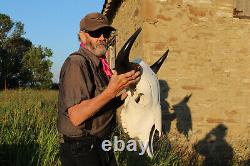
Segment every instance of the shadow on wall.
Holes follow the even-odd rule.
[[[170,106],[168,102],[166,100],[168,96],[168,93],[170,89],[167,82],[164,80],[159,80],[160,87],[161,93],[161,97],[160,95],[161,100],[162,118],[162,129],[164,134],[169,132],[171,127],[171,120],[172,122],[175,118],[177,122],[176,124],[177,130],[182,134],[186,136],[186,138],[188,138],[188,134],[191,129],[192,131],[192,120],[191,111],[187,103],[192,95],[188,95],[183,98],[180,102],[172,106],[173,113],[170,113]]]
[[[159,80],[160,88],[160,99],[162,115],[162,130],[164,134],[168,133],[170,130],[171,125],[171,121],[172,121],[176,118],[175,114],[171,114],[169,111],[170,107],[168,102],[164,99],[167,99],[168,97],[168,93],[170,89],[167,82],[164,80]]]
[[[194,149],[200,154],[205,157],[204,162],[203,160],[203,165],[207,166],[210,165],[215,165],[215,166],[219,165],[228,166],[226,165],[231,165],[231,162],[233,157],[234,151],[233,153],[233,148],[229,145],[225,139],[225,137],[227,133],[227,127],[223,124],[219,124],[219,125],[212,129],[204,138],[194,145]]]
[[[247,160],[242,163],[246,166],[249,166],[250,164],[250,159],[247,159]]]
[[[192,118],[190,109],[187,103],[192,95],[192,94],[185,96],[180,102],[174,105],[173,104],[172,110],[174,110],[174,114],[176,115],[176,121],[177,119],[176,126],[177,130],[182,134],[188,139],[188,134],[191,129],[192,131]]]

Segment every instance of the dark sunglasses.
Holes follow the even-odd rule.
[[[84,31],[87,33],[92,37],[95,38],[99,38],[102,34],[104,38],[109,38],[111,34],[111,31],[110,30],[100,29],[101,30],[91,31]]]

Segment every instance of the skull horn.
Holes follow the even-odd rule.
[[[152,65],[150,67],[154,72],[156,74],[160,68],[164,61],[168,55],[169,49],[162,55],[163,56],[159,59]]]
[[[118,74],[125,73],[127,70],[128,72],[129,66],[129,54],[133,44],[135,41],[140,32],[141,32],[142,28],[140,27],[127,41],[123,46],[119,52],[115,61],[115,68]]]

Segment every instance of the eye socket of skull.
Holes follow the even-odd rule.
[[[136,103],[139,103],[140,101],[141,96],[145,95],[143,93],[139,93],[136,99],[135,100]]]

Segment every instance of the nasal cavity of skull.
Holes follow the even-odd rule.
[[[139,103],[140,102],[141,96],[145,95],[143,93],[139,93],[135,100],[136,103]]]

